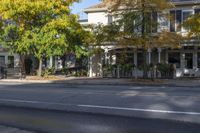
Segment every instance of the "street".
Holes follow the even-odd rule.
[[[68,112],[58,111],[51,111],[34,109],[20,108],[0,107],[0,124],[4,124],[17,127],[24,129],[29,130],[40,133],[40,132],[45,133],[43,132],[54,133],[197,133],[199,130],[199,125],[195,124],[173,121],[167,121],[156,119],[146,119],[130,117],[126,117],[110,115],[95,114],[87,113]]]
[[[198,87],[173,87],[159,86],[155,87],[151,86],[129,86],[93,85],[80,85],[58,84],[25,84],[15,83],[11,84],[0,83],[0,124],[4,124],[31,130],[35,131],[50,132],[63,132],[69,130],[66,132],[83,132],[90,133],[94,132],[125,133],[134,131],[143,133],[148,132],[156,133],[165,132],[183,133],[184,132],[193,133],[191,132],[197,133],[200,129],[200,108],[199,104],[200,100],[200,91]],[[67,125],[66,124],[74,125],[66,129]],[[47,124],[48,129],[42,124]],[[56,127],[56,123],[62,127]],[[31,122],[27,122],[30,118]]]

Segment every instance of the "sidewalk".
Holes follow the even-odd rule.
[[[38,80],[26,79],[4,79],[0,80],[0,83],[20,83],[24,84],[37,83],[48,83],[63,84],[82,85],[119,85],[144,86],[168,86],[185,87],[200,87],[200,79],[157,79],[153,81],[152,82],[149,78],[148,80],[142,79],[137,79],[139,80],[133,79],[126,79],[120,78],[122,79],[104,78],[97,78],[79,77],[68,77],[66,78],[61,78],[58,80],[42,80],[36,79]]]
[[[0,125],[0,133],[34,133],[36,132],[32,132],[24,130],[23,130],[16,128],[5,126]]]

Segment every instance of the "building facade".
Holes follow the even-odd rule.
[[[200,45],[198,41],[194,41],[190,41],[182,44],[181,48],[177,49],[163,48],[156,48],[148,49],[148,53],[146,56],[146,64],[156,64],[160,63],[173,64],[176,69],[175,73],[175,77],[182,77],[186,76],[193,77],[191,76],[200,77]],[[180,26],[185,20],[193,14],[200,12],[200,0],[171,0],[176,7],[165,12],[170,14],[173,18],[169,20],[162,16],[162,14],[157,13],[155,18],[158,22],[158,26],[155,32],[159,32],[165,30],[172,32],[177,32],[180,34],[185,35],[187,32],[187,30]],[[116,46],[108,44],[100,47],[104,50],[104,55],[94,55],[90,57],[89,74],[90,77],[94,77],[103,76],[103,66],[105,63],[115,65],[118,61],[120,57],[118,55],[122,52],[124,48],[120,48],[120,46]],[[101,3],[85,9],[85,11],[88,15],[88,24],[97,24],[95,25],[102,24],[107,25],[116,20],[109,12],[106,5],[103,3]],[[137,49],[133,47],[126,47],[126,58],[127,62],[131,63],[138,66],[144,63],[142,56],[144,54],[141,49]],[[142,71],[138,71],[138,76],[142,76]]]

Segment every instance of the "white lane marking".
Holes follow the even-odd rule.
[[[91,105],[73,104],[67,104],[54,102],[50,102],[34,101],[21,100],[13,99],[0,99],[0,102],[7,102],[24,103],[40,104],[57,105],[68,106],[72,106],[88,108],[104,109],[113,110],[118,110],[131,111],[142,112],[159,113],[170,114],[174,114],[191,115],[200,115],[200,112],[190,112],[178,111],[162,110],[147,109],[133,108],[116,107],[109,106],[105,106]]]
[[[108,109],[112,110],[110,109],[116,110],[120,110],[131,111],[146,112],[158,113],[173,114],[177,114],[192,115],[200,115],[200,112],[189,112],[177,111],[161,110],[147,109],[131,108],[115,107],[108,106],[104,106],[88,105],[77,105],[81,107],[94,108]]]
[[[70,106],[74,105],[72,106],[78,106],[74,104],[66,104],[62,103],[52,102],[38,101],[22,100],[14,99],[0,99],[0,102],[9,102],[22,103],[27,103],[38,104],[42,104],[55,105],[59,105]]]

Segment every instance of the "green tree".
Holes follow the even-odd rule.
[[[39,61],[38,75],[41,76],[42,66],[42,59],[47,58],[54,55],[58,56],[63,54],[67,52],[73,52],[80,56],[80,54],[85,54],[84,46],[87,44],[88,40],[86,37],[90,34],[84,30],[78,22],[78,17],[71,13],[70,7],[73,3],[79,0],[0,0],[1,3],[0,8],[0,12],[2,17],[3,25],[4,23],[3,30],[3,36],[6,36],[7,36],[7,29],[11,28],[10,32],[16,31],[18,35],[17,37],[11,38],[12,42],[5,41],[5,37],[3,39],[5,46],[8,47],[15,52],[21,55],[25,55],[30,54],[34,55]],[[8,19],[11,24],[6,22]]]

